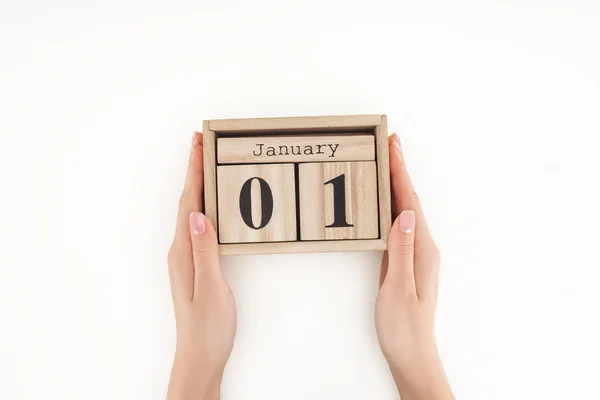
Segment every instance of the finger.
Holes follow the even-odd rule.
[[[202,204],[203,178],[203,138],[202,133],[196,132],[193,137],[189,163],[188,166],[184,187],[181,197],[184,204],[199,209],[195,211],[201,211]],[[181,218],[187,221],[188,213]],[[181,232],[187,234],[187,229]]]
[[[405,162],[399,138],[395,133],[388,139],[391,144],[390,153],[390,164],[391,184],[393,196],[395,202],[393,206],[399,214],[403,210],[411,209],[415,211],[418,230],[415,234],[418,242],[419,237],[426,238],[429,234],[425,218],[420,202],[412,184]]]
[[[396,198],[395,192],[391,189],[391,203],[392,219],[395,220],[402,210],[398,210],[398,201]],[[393,134],[388,137],[388,142],[390,158],[390,168],[393,164],[392,159],[394,148],[392,147],[394,142],[398,138],[397,134]],[[392,175],[390,169],[390,180],[392,185],[394,181],[395,175]]]
[[[210,221],[201,212],[192,212],[189,216],[190,233],[195,275],[195,294],[200,286],[205,279],[223,278],[219,263],[218,252],[218,247],[216,233]]]
[[[201,211],[201,202],[203,186],[203,162],[202,133],[196,132],[193,137],[186,177],[183,190],[180,198],[176,226],[175,236],[169,256],[171,275],[171,280],[173,287],[174,296],[179,292],[184,299],[191,300],[193,296],[194,280],[194,272],[192,251],[190,238],[188,217],[191,212],[197,211]]]
[[[391,205],[392,219],[395,220],[402,210],[399,210],[398,207],[398,202],[396,198],[395,194],[392,190],[391,193]]]
[[[202,134],[196,131],[193,140],[187,172],[183,190],[180,199],[176,230],[176,239],[181,241],[181,243],[187,243],[187,248],[189,248],[189,253],[191,256],[191,244],[189,236],[189,228],[188,217],[191,212],[202,212],[203,174],[203,159]]]
[[[397,134],[395,133],[389,136],[388,137],[388,146],[392,146],[395,139],[396,141],[397,139]]]
[[[408,174],[400,142],[397,135],[392,135],[389,140],[391,144],[390,155],[390,165],[393,208],[398,214],[403,210],[411,209],[415,211],[416,216],[415,239],[415,280],[419,298],[436,298],[439,270],[439,252],[432,238],[420,203]]]
[[[385,282],[389,282],[397,288],[397,290],[410,294],[416,295],[416,289],[414,272],[415,232],[415,212],[412,210],[404,210],[395,221],[390,232],[388,240],[388,268]]]

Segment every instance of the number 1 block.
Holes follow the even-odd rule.
[[[220,243],[239,243],[297,241],[296,213],[295,176],[293,164],[257,164],[253,165],[217,166],[217,192],[219,212],[218,216],[219,224],[218,234]]]
[[[363,162],[308,163],[299,165],[299,184],[300,234],[301,240],[373,239],[378,237],[378,223],[377,180],[376,163],[373,161]]]

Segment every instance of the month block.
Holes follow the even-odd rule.
[[[243,162],[254,163],[299,162],[320,162],[366,160],[375,160],[374,135],[359,135],[348,134],[344,135],[310,135],[288,136],[267,136],[232,138],[218,138],[217,143],[218,164],[238,164]]]
[[[339,116],[240,119],[213,120],[205,121],[203,130],[204,172],[204,211],[217,230],[220,254],[246,254],[345,251],[386,250],[391,221],[388,140],[387,133],[387,120],[385,115],[347,115]]]
[[[376,163],[372,161],[360,162],[308,163],[299,165],[299,207],[301,240],[378,239],[379,231],[377,193],[377,180]]]
[[[297,240],[295,178],[294,164],[256,164],[254,165],[241,165],[221,166],[217,167],[218,215],[218,235],[220,243],[276,242]]]

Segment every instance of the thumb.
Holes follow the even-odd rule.
[[[197,287],[199,282],[209,276],[218,276],[222,277],[219,261],[218,252],[218,245],[215,231],[209,219],[203,214],[199,212],[192,212],[189,216],[189,221],[193,260],[195,275],[195,287]]]
[[[416,293],[414,270],[414,255],[415,225],[416,215],[414,211],[410,210],[403,210],[396,219],[392,227],[388,240],[388,269],[385,281],[397,286],[399,290],[405,290]]]

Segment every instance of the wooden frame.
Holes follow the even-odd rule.
[[[347,133],[366,133],[373,134],[375,138],[377,173],[379,239],[359,239],[312,241],[274,242],[230,244],[219,244],[220,255],[314,252],[386,250],[391,218],[388,139],[387,134],[387,119],[385,115],[349,115],[347,116],[332,116],[212,120],[204,121],[203,135],[204,163],[204,209],[206,215],[218,231],[217,204],[217,150],[216,142],[219,137],[266,135],[298,135],[316,133],[322,134]]]

